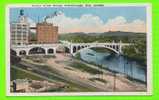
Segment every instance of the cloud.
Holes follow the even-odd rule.
[[[114,18],[110,19],[109,19],[105,22],[102,20],[97,16],[90,14],[85,14],[83,15],[79,18],[74,18],[66,16],[64,13],[61,13],[60,15],[49,18],[46,21],[49,23],[53,23],[53,24],[58,26],[59,28],[59,32],[62,33],[79,32],[88,32],[86,33],[93,32],[99,32],[116,31],[120,31],[137,32],[146,32],[146,26],[145,22],[139,19],[134,20],[130,22],[127,21],[127,19],[121,16],[118,16]]]
[[[106,21],[105,27],[107,30],[108,32],[109,30],[116,31],[120,31],[135,32],[146,32],[146,23],[143,21],[139,19],[133,20],[132,22],[128,22],[124,17],[120,16],[117,17],[113,19],[109,19],[107,23]]]

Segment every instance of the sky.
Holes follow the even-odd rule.
[[[85,33],[93,32],[97,32],[97,33],[109,31],[122,31],[141,32],[146,32],[146,8],[141,6],[142,7],[130,6],[128,6],[123,7],[58,7],[42,8],[44,7],[38,8],[33,7],[35,8],[28,7],[22,8],[10,8],[10,21],[16,21],[18,20],[19,12],[20,9],[23,9],[24,11],[25,16],[27,16],[30,23],[33,27],[38,21],[41,22],[42,22],[46,15],[47,16],[54,14],[54,12],[58,12],[58,15],[53,17],[53,16],[47,19],[48,24],[49,23],[52,23],[57,26],[59,27],[59,32],[61,33],[80,32],[87,32]]]

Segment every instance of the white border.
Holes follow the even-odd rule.
[[[88,3],[84,4],[80,3],[76,4],[71,4],[65,3],[67,4],[62,4],[58,3],[60,4],[10,4],[6,6],[6,24],[5,22],[6,28],[6,43],[5,47],[6,51],[6,77],[7,75],[6,84],[6,95],[9,96],[95,96],[110,95],[108,96],[115,95],[152,95],[152,75],[152,5],[149,3],[125,3],[121,4],[109,3],[105,4],[99,3]],[[64,7],[64,5],[85,5],[87,4],[92,5],[89,7],[93,7],[93,5],[95,5],[100,4],[105,6],[106,7],[117,7],[122,6],[120,7],[129,6],[139,7],[141,6],[146,7],[146,11],[147,15],[146,15],[147,37],[146,35],[147,39],[147,92],[67,92],[69,93],[63,92],[62,94],[62,92],[44,93],[11,93],[10,90],[10,28],[9,21],[10,23],[9,14],[9,8],[14,7],[45,7],[42,5],[63,5],[59,7]],[[65,6],[68,7],[73,7],[71,6]],[[51,6],[49,7],[53,7],[55,6]],[[72,6],[75,7],[77,6]]]

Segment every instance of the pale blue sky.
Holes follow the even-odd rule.
[[[11,21],[17,21],[19,15],[19,11],[20,9],[24,9],[24,14],[32,19],[36,22],[38,21],[38,16],[40,21],[46,16],[52,14],[56,11],[62,11],[66,16],[74,18],[79,18],[84,14],[91,14],[100,17],[101,21],[102,19],[104,23],[105,22],[109,19],[114,18],[118,16],[122,16],[127,19],[128,22],[130,22],[136,19],[138,19],[142,20],[146,22],[146,7],[142,6],[140,7],[131,6],[127,7],[93,7],[89,8],[79,7],[61,7],[43,8],[25,8],[10,8],[10,17]]]

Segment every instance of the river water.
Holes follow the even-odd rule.
[[[81,59],[85,61],[90,63],[94,63],[98,65],[100,65],[104,68],[108,69],[112,71],[119,72],[117,73],[123,74],[130,77],[130,78],[138,80],[144,82],[146,82],[146,68],[145,66],[141,66],[140,64],[135,61],[128,60],[128,59],[120,55],[115,54],[115,56],[113,53],[113,55],[109,52],[104,52],[104,53],[93,51],[95,50],[89,49],[84,49],[80,51],[80,53]]]

